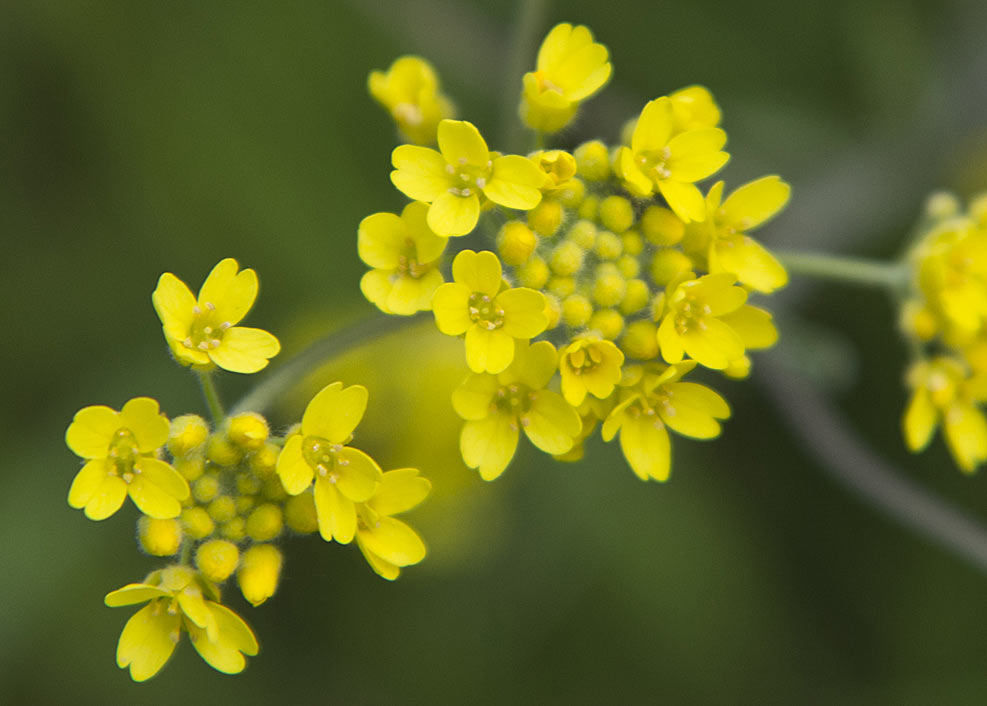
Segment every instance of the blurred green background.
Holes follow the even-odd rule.
[[[987,703],[987,579],[973,568],[896,525],[832,482],[790,434],[757,382],[719,384],[736,411],[720,441],[703,444],[675,438],[673,480],[665,485],[639,483],[613,447],[594,442],[582,464],[560,465],[526,447],[499,481],[485,485],[455,458],[456,421],[445,400],[462,367],[459,349],[436,333],[407,332],[328,366],[321,375],[370,385],[372,403],[359,441],[389,467],[418,464],[435,482],[434,499],[410,517],[430,543],[431,556],[392,585],[374,576],[356,550],[311,539],[290,541],[281,591],[256,611],[229,590],[230,604],[254,626],[263,649],[239,677],[214,673],[185,642],[158,678],[138,686],[114,665],[115,641],[130,612],[102,606],[104,593],[141,577],[159,562],[135,551],[132,507],[103,523],[92,523],[64,503],[78,461],[64,445],[63,432],[77,408],[152,394],[170,415],[203,410],[193,378],[169,359],[149,297],[159,274],[170,270],[196,287],[215,262],[228,255],[259,271],[263,291],[249,321],[281,336],[286,357],[328,330],[378,313],[359,294],[355,231],[362,216],[403,204],[387,179],[393,127],[365,93],[366,74],[405,52],[431,57],[462,114],[491,136],[503,131],[504,104],[515,103],[520,79],[506,77],[516,2],[69,2],[8,1],[0,4],[0,230],[4,250],[0,502],[0,702],[7,704],[405,703],[974,704]],[[768,245],[887,257],[896,252],[929,191],[946,186],[966,195],[987,186],[987,6],[980,0],[572,1],[550,4],[538,33],[563,20],[586,23],[611,50],[615,78],[565,139],[614,138],[646,100],[694,82],[710,86],[724,111],[732,160],[724,174],[731,184],[766,173],[780,173],[795,187],[791,206],[761,235]],[[818,379],[861,435],[924,486],[987,519],[987,480],[957,472],[938,443],[920,458],[907,457],[898,439],[903,356],[888,303],[875,292],[797,285],[772,300],[792,352],[833,351]],[[253,380],[229,374],[219,379],[225,397],[233,401]],[[297,398],[276,419],[287,424],[302,411]]]

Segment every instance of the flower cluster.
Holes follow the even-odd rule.
[[[568,150],[557,147],[518,155],[491,151],[478,129],[470,122],[445,119],[436,125],[437,150],[409,143],[393,149],[391,181],[411,201],[400,214],[376,213],[362,220],[358,234],[359,255],[370,268],[361,284],[365,296],[385,313],[402,315],[431,310],[441,333],[463,338],[469,376],[453,394],[453,407],[465,422],[459,439],[463,460],[489,481],[502,473],[514,456],[521,432],[539,449],[564,461],[580,458],[583,443],[599,424],[605,441],[617,438],[632,469],[641,479],[667,479],[671,454],[668,430],[700,440],[717,436],[730,411],[724,399],[702,383],[681,380],[699,366],[739,379],[750,372],[748,352],[772,346],[778,338],[770,313],[748,302],[753,294],[769,294],[787,283],[787,273],[778,260],[749,234],[784,208],[791,188],[777,176],[765,176],[725,194],[722,180],[703,190],[699,186],[728,162],[720,110],[707,88],[691,86],[652,100],[625,126],[621,145],[592,140]],[[535,70],[523,76],[519,114],[539,145],[571,124],[582,102],[604,88],[612,73],[608,50],[584,27],[561,23],[550,31],[540,49]],[[464,235],[488,241],[487,250],[454,247]]]
[[[974,198],[964,212],[957,200],[948,194],[937,194],[930,199],[920,236],[906,257],[911,277],[901,313],[901,329],[911,344],[912,361],[905,378],[911,394],[903,419],[904,438],[909,449],[915,452],[925,449],[941,424],[948,448],[958,466],[965,472],[972,472],[987,459],[987,419],[982,408],[987,401],[987,194]]]
[[[86,461],[69,489],[68,503],[98,521],[117,513],[128,496],[141,513],[137,528],[140,547],[149,555],[174,558],[172,563],[106,596],[106,606],[145,604],[126,624],[118,644],[117,661],[138,682],[154,676],[168,660],[184,630],[204,660],[221,672],[238,673],[245,667],[244,655],[257,655],[258,643],[247,624],[221,602],[220,586],[234,576],[245,601],[256,607],[276,593],[283,560],[279,542],[289,535],[320,534],[327,542],[356,543],[374,572],[392,581],[403,568],[423,561],[427,549],[415,530],[394,516],[417,506],[430,493],[430,483],[411,467],[384,472],[368,454],[352,446],[353,433],[365,413],[367,389],[335,382],[324,387],[310,402],[301,421],[282,434],[274,433],[264,417],[253,411],[226,416],[215,408],[213,425],[194,413],[168,420],[155,400],[144,396],[130,400],[118,411],[106,406],[88,406],[77,412],[65,435],[69,448]],[[215,267],[196,296],[170,272],[161,276],[152,298],[175,360],[196,369],[206,388],[213,390],[209,371],[217,367],[238,372],[255,372],[280,350],[277,339],[266,331],[235,326],[251,308],[258,289],[253,270],[239,271],[236,261],[228,258]]]

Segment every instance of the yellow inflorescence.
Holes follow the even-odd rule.
[[[361,257],[374,269],[365,277],[364,292],[371,301],[392,314],[431,309],[441,332],[464,338],[469,376],[453,395],[453,406],[465,421],[460,440],[463,460],[489,481],[501,474],[513,457],[522,433],[539,449],[561,460],[580,458],[584,441],[602,423],[604,440],[617,439],[633,471],[643,479],[665,480],[670,466],[669,429],[694,439],[715,437],[730,411],[723,399],[702,384],[680,380],[698,366],[736,379],[750,371],[749,352],[774,345],[778,336],[770,314],[749,301],[756,294],[769,294],[787,283],[787,272],[775,257],[749,234],[784,208],[791,188],[776,175],[757,179],[724,196],[724,182],[699,188],[729,161],[720,109],[708,88],[693,85],[653,99],[624,127],[621,145],[591,139],[566,150],[557,145],[522,156],[492,152],[472,123],[444,120],[436,126],[438,151],[413,145],[400,145],[392,154],[394,186],[415,202],[433,236],[487,238],[489,250],[434,249],[425,268],[435,286],[431,299],[418,298],[400,312],[385,295],[405,285],[402,267],[367,252],[369,217],[360,229]],[[612,72],[608,51],[586,27],[561,24],[550,30],[540,49],[535,70],[523,76],[520,116],[543,139],[569,126],[582,103],[604,87]],[[413,237],[403,239],[407,262],[414,260]],[[452,280],[444,283],[439,272],[451,262]],[[367,288],[366,277],[382,283]]]
[[[401,568],[422,562],[426,553],[424,542],[411,527],[392,516],[417,506],[429,493],[431,483],[412,468],[383,473],[372,457],[348,445],[368,400],[366,388],[335,383],[324,388],[309,404],[301,422],[280,436],[258,412],[241,413],[210,423],[191,413],[169,421],[153,398],[141,397],[130,400],[118,411],[104,405],[81,408],[66,431],[66,445],[86,462],[71,484],[67,502],[96,521],[113,515],[129,496],[142,514],[138,521],[138,544],[148,555],[174,557],[172,564],[106,596],[107,606],[146,604],[126,624],[118,644],[117,661],[138,682],[154,676],[168,660],[184,631],[205,661],[221,672],[238,673],[258,650],[257,640],[244,621],[220,603],[219,586],[235,576],[246,602],[259,606],[276,592],[284,557],[278,544],[287,533],[309,534],[318,528],[325,539],[347,544],[355,538],[371,569],[388,580],[396,579]],[[278,350],[277,339],[266,332],[234,326],[252,305],[257,289],[256,275],[227,258],[216,266],[196,298],[173,274],[162,275],[153,299],[175,359],[204,371],[217,367],[240,372],[259,371]],[[433,263],[446,243],[427,229],[424,204],[412,203],[401,216],[378,214],[361,230],[361,255],[396,279],[380,306],[407,314],[426,307],[441,277]]]

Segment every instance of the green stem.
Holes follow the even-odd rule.
[[[330,333],[314,342],[277,369],[261,383],[252,389],[231,408],[231,415],[249,411],[262,412],[282,394],[312,371],[317,365],[381,336],[421,322],[422,316],[392,316],[376,315],[371,318],[361,320],[352,325]]]
[[[213,421],[214,425],[219,426],[225,418],[225,414],[217,391],[211,371],[196,371],[199,380],[203,395]]]
[[[839,282],[883,288],[896,293],[904,289],[908,282],[908,266],[901,262],[888,262],[818,253],[800,252],[776,252],[775,254],[790,273]]]
[[[191,540],[186,539],[182,542],[180,553],[180,564],[185,565],[190,565],[191,561],[193,544]]]
[[[533,60],[540,30],[543,25],[548,5],[547,0],[519,0],[518,8],[516,12],[517,20],[512,34],[510,55],[508,55],[502,95],[508,98],[502,102],[502,112],[500,116],[500,126],[503,148],[513,153],[522,149],[522,136],[524,127],[521,123],[517,111],[517,101],[521,93],[522,77]]]

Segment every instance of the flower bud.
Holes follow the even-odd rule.
[[[602,307],[612,307],[621,303],[625,297],[627,286],[626,281],[615,266],[599,265],[593,287],[593,300]]]
[[[192,496],[201,503],[207,503],[214,499],[218,493],[220,488],[220,483],[218,477],[213,473],[208,473],[197,479],[192,485]]]
[[[616,339],[620,334],[624,327],[624,319],[619,312],[613,309],[602,309],[595,312],[591,318],[589,324],[590,329],[598,331],[603,338],[611,341]]]
[[[249,412],[230,417],[227,433],[231,443],[249,451],[256,451],[263,446],[269,435],[269,429],[266,421],[260,414]]]
[[[549,292],[560,299],[566,297],[574,292],[576,288],[576,283],[573,277],[553,277],[547,284],[547,288]]]
[[[536,207],[528,212],[527,217],[528,226],[537,233],[548,238],[555,234],[561,225],[563,218],[563,210],[559,201],[555,199],[543,199]]]
[[[201,544],[196,552],[195,558],[196,566],[205,578],[216,583],[220,583],[226,580],[236,568],[239,560],[240,554],[236,545],[226,540],[214,539]]]
[[[622,249],[622,241],[620,237],[609,231],[599,231],[595,248],[596,253],[601,259],[608,260],[613,260],[620,256]]]
[[[647,306],[651,297],[651,292],[646,282],[640,279],[631,279],[627,281],[626,293],[623,300],[620,305],[620,312],[626,315],[636,313]]]
[[[547,263],[542,258],[535,254],[531,256],[518,272],[518,278],[521,285],[527,287],[534,289],[541,289],[548,280],[550,273]]]
[[[176,457],[171,465],[189,482],[194,481],[201,477],[205,470],[205,459],[201,456],[197,455],[193,455],[185,458]]]
[[[237,542],[245,538],[246,534],[245,527],[246,524],[244,518],[237,516],[226,522],[220,526],[219,531],[220,535],[231,541]]]
[[[653,244],[661,246],[669,246],[674,245],[681,241],[685,233],[685,224],[670,210],[661,206],[651,205],[643,212],[640,222],[640,227],[643,234]]]
[[[523,265],[532,254],[537,244],[537,237],[528,226],[519,221],[509,221],[502,227],[498,236],[498,251],[503,262],[508,265],[515,266]]]
[[[279,550],[271,544],[254,545],[244,553],[237,576],[242,593],[245,599],[256,607],[264,602],[275,593],[277,589],[283,558]]]
[[[643,250],[644,241],[640,233],[636,230],[631,230],[624,232],[621,236],[624,254],[635,257],[641,254]]]
[[[600,140],[593,140],[582,144],[576,148],[573,154],[576,160],[578,175],[588,180],[595,181],[601,181],[607,179],[610,175],[610,164],[608,147]]]
[[[181,523],[175,519],[158,519],[142,516],[138,523],[138,535],[141,548],[146,552],[154,556],[171,556],[177,553],[180,547],[182,539]]]
[[[236,516],[236,504],[234,499],[227,495],[219,495],[212,500],[209,504],[207,510],[210,516],[215,521],[219,523],[225,522]]]
[[[277,461],[281,448],[277,445],[267,441],[261,448],[250,455],[248,461],[249,467],[258,478],[267,478],[275,473]]]
[[[621,347],[628,356],[640,360],[650,360],[656,358],[659,352],[659,347],[657,339],[657,326],[652,322],[645,320],[638,320],[628,325],[621,341]]]
[[[573,224],[567,233],[566,238],[576,244],[582,249],[587,251],[592,249],[595,245],[597,232],[597,227],[592,221],[586,220],[580,220]]]
[[[562,304],[562,318],[566,325],[571,328],[582,328],[587,325],[593,312],[593,307],[588,298],[579,294],[574,294],[565,298]]]
[[[614,195],[604,198],[599,205],[599,219],[603,226],[614,233],[622,233],[631,227],[634,222],[634,210],[630,201],[623,197]]]
[[[585,197],[586,189],[584,182],[577,178],[573,178],[560,185],[558,190],[554,194],[566,208],[577,208],[582,202]]]
[[[168,450],[176,459],[194,454],[201,451],[209,435],[209,426],[202,417],[192,414],[177,417],[171,421],[169,436],[167,443]]]
[[[551,254],[550,263],[552,270],[558,275],[566,276],[574,274],[582,268],[584,256],[584,252],[582,248],[574,242],[568,240],[559,244]]]
[[[548,320],[546,330],[550,330],[557,327],[561,318],[561,304],[557,296],[547,293],[543,295],[545,298],[545,313]]]
[[[587,195],[580,204],[576,211],[578,217],[586,220],[595,221],[597,217],[598,213],[599,198],[592,195]]]
[[[663,249],[655,252],[651,262],[650,271],[653,282],[657,285],[662,287],[668,284],[679,274],[692,269],[692,262],[682,251],[671,249]]]
[[[182,525],[187,535],[193,539],[202,539],[212,534],[215,528],[215,524],[205,509],[201,507],[193,507],[183,510],[180,517]]]
[[[284,522],[292,531],[302,534],[309,534],[315,532],[318,528],[318,521],[312,492],[304,492],[298,495],[289,497],[284,506]]]
[[[226,434],[218,433],[214,433],[209,438],[206,449],[206,453],[209,460],[221,466],[227,467],[236,465],[242,459],[242,450],[232,443]]]
[[[255,508],[250,514],[246,521],[246,534],[255,541],[262,542],[272,540],[281,533],[283,525],[283,517],[281,508],[274,504],[266,503]]]

